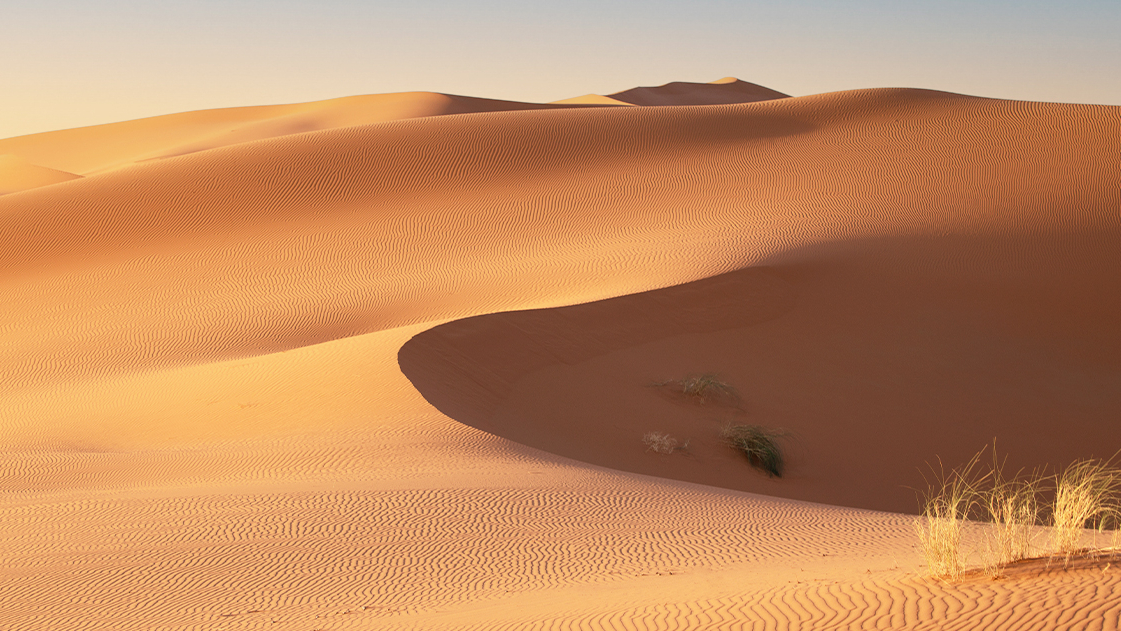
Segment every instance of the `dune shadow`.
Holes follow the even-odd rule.
[[[569,307],[483,315],[441,325],[414,337],[399,350],[400,369],[431,404],[456,421],[553,453],[617,469],[811,501],[914,513],[921,466],[938,458],[955,465],[997,438],[1011,466],[1062,465],[1080,456],[1113,454],[1121,439],[1121,293],[1115,289],[1121,272],[1116,233],[1087,231],[1071,234],[884,238],[831,243],[789,251],[760,265],[678,286]],[[719,428],[733,421],[789,430],[799,437],[790,448],[790,475],[781,482],[754,475],[719,438]],[[648,385],[700,373],[714,373],[741,391],[749,407],[681,406]],[[690,442],[690,458],[651,454],[639,438],[653,430]]]

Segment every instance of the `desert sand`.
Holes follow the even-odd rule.
[[[8,154],[0,154],[0,195],[21,191],[79,178],[79,175],[33,164],[17,156]]]
[[[0,468],[0,629],[63,629],[1109,629],[1121,618],[1121,572],[1101,564],[1027,565],[1004,580],[946,584],[927,579],[913,527],[925,462],[957,463],[994,440],[1016,468],[1112,454],[1121,448],[1121,168],[1121,107],[1004,101],[916,89],[863,90],[793,97],[731,78],[532,104],[423,93],[350,97],[315,103],[192,112],[0,140]],[[741,421],[789,430],[789,470],[783,479],[765,478],[720,442],[721,425]],[[719,374],[739,396],[699,405],[656,384],[704,373]],[[640,440],[652,430],[690,441],[684,452],[654,454]]]

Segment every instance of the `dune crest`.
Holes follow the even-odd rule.
[[[244,107],[194,111],[101,125],[34,134],[0,140],[0,152],[16,155],[35,163],[84,175],[88,175],[126,167],[141,162],[291,134],[422,117],[466,113],[554,108],[558,105],[524,103],[424,92],[411,92],[347,97],[299,104]]]
[[[786,97],[786,95],[730,77],[706,84],[676,82],[656,88],[637,88],[608,96],[590,95],[543,104],[496,100],[428,92],[414,92],[355,96],[304,103],[201,110],[93,126],[0,139],[0,153],[55,171],[84,176],[115,170],[148,161],[293,134],[432,116],[489,112],[563,108],[570,107],[736,103]],[[2,190],[9,192],[42,186],[33,182],[54,183],[44,175],[38,179],[28,176]]]

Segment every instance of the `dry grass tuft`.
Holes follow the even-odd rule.
[[[1084,529],[1091,528],[1100,532],[1111,524],[1116,528],[1121,511],[1119,500],[1121,493],[1121,472],[1113,465],[1112,460],[1084,459],[1073,463],[1056,477],[1055,495],[1051,518],[1052,534],[1052,545],[1055,552],[1069,556],[1079,550]]]
[[[642,440],[643,444],[647,446],[648,451],[663,454],[670,454],[677,450],[684,450],[688,448],[688,441],[680,445],[676,439],[667,434],[656,432],[649,432],[643,435]]]
[[[976,466],[981,454],[979,453],[961,467],[947,473],[939,461],[938,470],[933,470],[935,479],[924,495],[922,516],[914,523],[930,577],[954,581],[961,579],[965,569],[961,554],[961,541],[966,522],[976,505],[977,489],[980,481],[976,472]]]
[[[720,398],[727,398],[734,399],[738,397],[736,390],[729,384],[719,379],[716,375],[709,374],[685,378],[677,382],[685,395],[702,405],[710,401]]]
[[[922,502],[922,516],[914,523],[931,577],[958,581],[965,572],[961,547],[962,534],[971,518],[989,521],[989,526],[981,542],[982,570],[992,578],[1000,577],[1009,564],[1033,557],[1033,536],[1044,522],[1043,515],[1050,513],[1051,554],[1064,555],[1068,560],[1083,553],[1095,556],[1104,551],[1096,546],[1085,550],[1081,544],[1086,529],[1112,530],[1110,554],[1116,554],[1121,539],[1121,471],[1109,460],[1088,459],[1076,461],[1057,475],[1044,477],[1038,469],[1026,475],[1020,472],[1010,478],[1004,474],[1004,462],[997,458],[994,447],[993,467],[983,473],[977,466],[984,449],[961,467],[947,473],[940,464]],[[1048,506],[1040,499],[1045,496],[1053,501]]]
[[[987,558],[986,567],[992,576],[999,575],[999,567],[1029,557],[1033,549],[1032,536],[1040,519],[1040,497],[1045,481],[1038,470],[1026,475],[1019,472],[1010,478],[1004,474],[1004,461],[998,460],[994,449],[993,470],[986,476],[991,482],[991,487],[979,493],[978,500],[992,526],[986,538]]]
[[[785,466],[785,460],[778,441],[788,435],[786,431],[766,428],[755,425],[728,425],[722,432],[723,437],[729,445],[740,451],[745,455],[752,466],[766,473],[769,477],[782,478]]]

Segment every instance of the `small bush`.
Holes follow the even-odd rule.
[[[649,432],[643,435],[642,441],[647,447],[649,451],[662,454],[669,454],[679,449],[683,450],[688,447],[688,441],[683,445],[679,445],[677,440],[669,435],[657,432]]]
[[[740,451],[745,455],[752,466],[764,472],[770,477],[782,478],[785,466],[785,459],[777,441],[787,436],[786,431],[770,429],[754,425],[730,425],[722,430],[722,436],[730,446]]]

